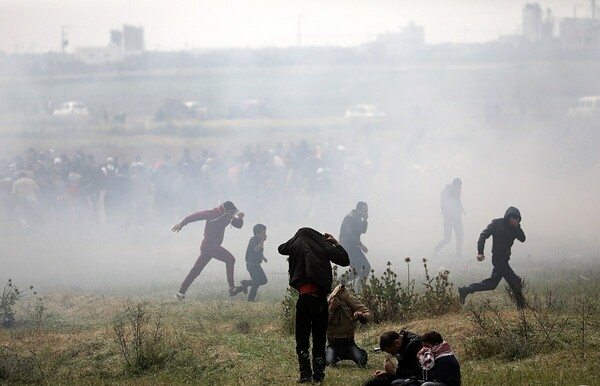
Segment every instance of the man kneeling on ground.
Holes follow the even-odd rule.
[[[344,284],[339,284],[330,295],[328,299],[329,311],[327,335],[328,343],[326,351],[326,365],[333,365],[342,360],[352,360],[360,367],[365,367],[368,359],[368,355],[366,351],[357,346],[354,339],[356,321],[365,324],[373,320],[373,316],[366,306],[350,292]]]

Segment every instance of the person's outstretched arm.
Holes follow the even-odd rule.
[[[484,254],[485,244],[486,240],[492,235],[495,228],[495,226],[494,222],[492,222],[482,231],[478,240],[477,247],[478,252],[479,256]]]

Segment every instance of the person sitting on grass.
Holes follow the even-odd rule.
[[[422,342],[420,336],[409,331],[401,330],[400,332],[392,331],[385,332],[380,338],[380,350],[396,357],[397,363],[395,367],[391,359],[386,358],[384,362],[384,370],[376,370],[373,377],[365,382],[363,386],[387,386],[392,384],[396,380],[404,382],[407,379],[421,377],[421,369],[417,357],[417,353],[422,349]]]
[[[421,386],[461,386],[461,376],[460,365],[451,347],[442,337],[438,332],[430,331],[422,335],[421,339],[423,347],[418,354],[419,361],[423,374],[423,378],[426,382]]]

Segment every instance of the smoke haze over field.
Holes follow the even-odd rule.
[[[465,282],[468,274],[491,270],[490,262],[475,263],[476,242],[481,231],[511,205],[521,209],[527,242],[514,245],[512,263],[517,271],[570,261],[590,260],[598,256],[600,220],[600,168],[598,118],[567,118],[568,109],[582,96],[600,94],[600,68],[595,61],[542,60],[501,62],[455,61],[287,66],[261,66],[262,54],[248,50],[253,66],[184,68],[174,62],[170,69],[108,70],[90,67],[88,73],[42,73],[34,76],[0,77],[0,281],[8,278],[48,288],[172,288],[174,293],[197,257],[204,223],[189,224],[177,235],[169,229],[194,211],[212,208],[230,199],[247,215],[242,230],[228,227],[223,245],[236,256],[236,282],[247,276],[243,257],[254,223],[267,225],[265,270],[273,286],[286,279],[287,264],[276,248],[304,225],[338,235],[342,219],[360,200],[369,203],[369,230],[362,238],[373,268],[380,273],[388,260],[400,269],[407,255],[418,261],[427,256],[434,271],[443,266],[451,270],[455,282]],[[431,256],[435,245],[443,238],[440,192],[457,177],[462,179],[465,239],[463,256],[454,258],[454,237],[436,258]],[[32,171],[41,190],[33,213],[19,212],[11,188],[20,171]],[[189,291],[200,291],[204,282],[226,287],[224,263],[212,260]],[[90,115],[77,117],[52,114],[61,102],[74,100],[85,103]],[[206,107],[206,116],[162,117],[181,110],[184,100]],[[372,104],[381,115],[374,118],[345,116],[348,107]],[[0,6],[16,14],[26,13],[21,3],[9,2]],[[280,44],[250,36],[247,46]],[[307,34],[320,28],[310,14],[307,18]],[[483,1],[479,6],[491,14],[499,5]],[[380,2],[385,7],[405,7],[410,2]],[[334,1],[324,8],[328,13],[345,6]],[[27,31],[38,36],[41,28],[25,24]],[[111,27],[117,22],[100,15],[98,20]],[[415,5],[415,12],[425,12],[430,6]],[[194,35],[187,28],[173,34]],[[190,158],[181,158],[185,148],[190,148]],[[77,2],[66,2],[76,10],[82,6]],[[24,32],[9,24],[17,37]],[[345,42],[323,38],[324,44]],[[521,2],[507,2],[518,11]],[[0,49],[11,45],[5,36]],[[209,45],[207,39],[189,44]],[[485,253],[491,257],[489,239]],[[82,181],[76,190],[70,183]],[[51,5],[41,1],[40,10]],[[300,8],[285,11],[295,15]],[[379,20],[376,13],[366,19]]]

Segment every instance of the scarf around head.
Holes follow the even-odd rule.
[[[453,351],[448,343],[444,341],[442,343],[432,347],[431,349],[424,347],[421,349],[417,355],[420,364],[423,370],[430,370],[434,367],[435,363],[435,359],[446,356],[454,355]]]

